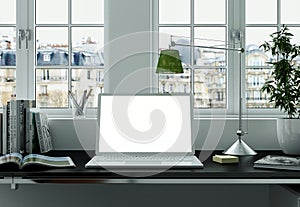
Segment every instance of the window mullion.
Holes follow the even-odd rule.
[[[195,95],[194,80],[195,71],[194,60],[194,48],[192,47],[189,48],[190,52],[190,63],[191,67],[190,76],[190,89],[193,95]],[[194,0],[191,0],[191,18],[190,16],[191,25],[190,29],[191,39],[190,43],[191,45],[195,45],[195,41],[194,40],[195,36],[194,34],[195,30],[194,21],[194,14],[195,8]]]
[[[27,14],[28,20],[28,30],[29,28],[31,34],[30,35],[29,47],[27,51],[27,64],[28,82],[27,86],[28,92],[28,98],[31,99],[35,99],[35,58],[36,56],[35,47],[35,1],[33,0],[27,0],[29,1],[28,6],[29,4],[28,12],[28,16]]]
[[[226,111],[230,114],[234,114],[235,111],[236,113],[236,109],[235,105],[237,102],[235,94],[236,94],[235,87],[236,89],[235,80],[235,71],[236,71],[234,67],[236,65],[235,60],[235,56],[234,52],[230,51],[227,52],[228,57],[228,61],[227,80],[227,106],[228,111]],[[235,1],[233,0],[228,0],[228,5],[227,10],[228,10],[227,14],[228,14],[227,18],[228,26],[227,31],[228,39],[228,43],[229,47],[232,47],[234,42],[232,37],[231,34],[236,28],[236,23],[235,19],[237,18],[239,14],[237,12],[235,8]]]
[[[237,54],[238,61],[237,59],[235,62],[239,63],[240,60],[241,62],[241,68],[238,68],[238,77],[240,80],[242,84],[241,85],[241,97],[239,98],[242,98],[241,103],[239,99],[238,102],[242,104],[242,111],[240,112],[246,111],[246,69],[245,56],[245,52],[240,55],[241,54]],[[239,10],[238,8],[239,14],[239,25],[238,29],[240,33],[240,38],[239,40],[240,42],[238,47],[245,48],[246,48],[245,39],[246,41],[245,34],[246,32],[245,27],[246,15],[245,0],[241,0],[240,2],[239,0]],[[241,78],[239,77],[240,75],[241,77]],[[238,87],[237,87],[238,89],[240,88]]]
[[[150,74],[150,79],[151,87],[150,92],[153,93],[157,93],[158,91],[158,81],[156,71],[155,69],[158,56],[157,52],[159,47],[158,44],[159,44],[158,37],[158,0],[152,0],[154,1],[149,1],[150,13],[150,23],[149,21],[150,27],[150,69],[151,67]]]
[[[28,97],[28,85],[29,81],[28,66],[28,62],[27,57],[28,51],[26,43],[25,33],[28,28],[28,0],[17,0],[16,3],[17,16],[16,21],[16,30],[17,34],[16,47],[16,55],[17,53],[16,62],[16,80],[17,78],[16,91],[17,99],[27,99]]]
[[[233,114],[238,114],[239,112],[240,103],[242,103],[242,107],[245,110],[245,79],[246,81],[245,74],[245,64],[244,55],[243,53],[240,60],[240,54],[236,52],[229,52],[229,59],[228,63],[229,63],[228,69],[229,83],[228,85],[229,89],[229,100],[233,102],[228,104],[232,106],[231,110]],[[228,31],[230,42],[234,47],[244,47],[245,45],[245,0],[237,1],[229,0],[229,9],[232,9],[232,11],[229,10],[229,15],[228,17],[230,21],[229,23],[229,27]],[[240,94],[240,81],[242,81],[241,88],[242,92],[240,97],[239,92]],[[241,97],[243,102],[240,102]],[[240,68],[240,62],[241,60],[241,68]],[[233,37],[234,32],[235,36]],[[242,77],[240,80],[240,76]]]

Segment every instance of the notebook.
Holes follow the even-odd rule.
[[[144,167],[169,167],[202,168],[203,164],[200,161],[194,154],[192,134],[192,117],[191,96],[187,94],[159,94],[137,95],[125,95],[99,94],[98,101],[98,125],[96,147],[96,155],[86,164],[86,168],[113,167],[119,168]]]

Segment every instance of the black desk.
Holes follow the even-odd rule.
[[[255,156],[250,156],[240,157],[240,162],[237,164],[228,164],[222,165],[211,161],[211,156],[215,154],[221,154],[221,152],[201,152],[197,151],[195,155],[202,157],[209,157],[205,160],[202,160],[204,167],[203,169],[172,169],[156,174],[155,170],[152,176],[143,176],[143,172],[149,173],[149,170],[120,170],[116,173],[103,169],[85,169],[84,166],[90,159],[93,153],[82,151],[53,151],[47,155],[58,156],[70,156],[78,167],[67,169],[41,169],[9,171],[0,171],[0,177],[2,177],[1,183],[11,184],[12,189],[16,188],[17,184],[55,183],[125,183],[148,184],[300,184],[300,172],[295,171],[263,170],[253,168],[253,162],[258,159],[268,154],[282,154],[278,151],[261,151]]]
[[[5,184],[0,186],[1,197],[1,202],[9,204],[11,206],[17,206],[20,200],[24,206],[40,206],[41,202],[45,206],[68,206],[91,206],[98,202],[102,204],[101,206],[142,206],[146,207],[159,206],[171,206],[176,207],[197,205],[215,207],[219,206],[244,207],[265,207],[269,206],[269,198],[274,195],[269,190],[278,186],[272,184],[300,184],[300,172],[267,170],[253,169],[253,162],[267,154],[282,154],[277,151],[261,152],[256,156],[242,157],[239,164],[222,165],[211,161],[211,156],[208,156],[210,152],[196,152],[202,158],[207,156],[209,158],[204,161],[204,168],[197,170],[184,170],[173,169],[150,176],[140,177],[125,176],[102,169],[85,169],[84,166],[90,159],[88,153],[83,151],[53,151],[47,155],[58,156],[70,156],[78,167],[71,169],[43,169],[39,168],[32,170],[12,170],[0,171],[0,183]],[[133,171],[126,171],[134,175],[138,174]],[[219,154],[222,152],[213,152],[210,155]],[[14,191],[7,189],[7,187],[18,190]]]

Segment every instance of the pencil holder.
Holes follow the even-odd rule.
[[[87,109],[87,103],[86,103],[81,107],[82,106],[78,107],[77,106],[74,102],[73,100],[70,100],[72,110],[72,114],[74,118],[85,118]]]
[[[85,118],[87,110],[88,102],[88,97],[87,97],[85,92],[79,102],[74,96],[73,96],[71,92],[69,92],[69,99],[71,104],[72,112],[74,118]]]

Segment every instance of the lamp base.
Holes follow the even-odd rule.
[[[240,139],[239,139],[231,145],[228,149],[223,152],[224,154],[233,155],[238,155],[242,156],[251,155],[256,155],[257,153],[248,146],[245,142]]]

